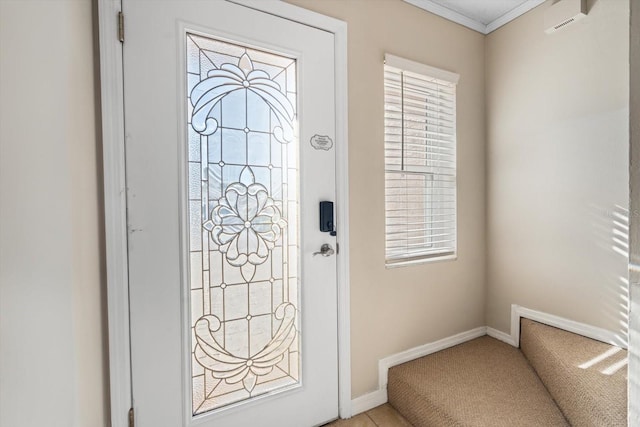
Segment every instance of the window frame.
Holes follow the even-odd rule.
[[[458,238],[457,215],[457,109],[456,105],[458,74],[426,65],[389,54],[385,54],[384,68],[385,74],[384,80],[385,98],[384,146],[385,152],[384,163],[385,179],[385,268],[393,268],[430,262],[452,260],[457,259],[457,242]],[[450,114],[453,121],[451,139],[453,172],[446,174],[426,170],[430,167],[425,165],[422,172],[416,170],[412,171],[405,166],[405,126],[406,115],[404,111],[405,101],[404,91],[405,87],[404,73],[410,76],[415,75],[419,78],[436,85],[451,88],[452,113]],[[412,238],[422,240],[429,241],[414,251],[406,249],[404,255],[400,249],[396,255],[390,254],[389,242],[390,228],[398,225],[389,223],[388,217],[389,207],[389,174],[398,174],[403,180],[408,173],[423,176],[425,180],[424,185],[412,187],[408,184],[403,184],[405,189],[417,188],[424,193],[424,212],[423,219],[424,229],[407,230],[406,243]],[[387,71],[399,73],[401,90],[400,101],[401,140],[400,144],[402,148],[400,169],[389,162],[388,151],[394,142],[387,139],[391,134],[388,122],[387,112],[392,110],[387,105],[387,87],[390,81],[387,76]],[[452,237],[451,244],[438,249],[433,250],[434,240],[436,231],[427,225],[434,222],[433,215],[444,215],[437,212],[446,204],[453,202],[452,214],[446,218],[451,218],[452,225],[444,228],[446,237]],[[453,197],[451,201],[440,200],[439,202],[429,201],[432,196],[433,182],[443,177],[450,178],[452,182],[445,187]],[[425,142],[425,154],[431,143]],[[417,236],[408,236],[412,233],[419,232]],[[421,237],[419,233],[425,233]],[[427,120],[425,115],[425,125]]]

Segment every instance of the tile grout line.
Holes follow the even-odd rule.
[[[379,426],[375,421],[369,414],[370,411],[366,411],[368,412],[365,412],[365,414],[373,423],[376,427],[380,427]]]

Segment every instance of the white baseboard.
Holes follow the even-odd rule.
[[[387,389],[388,371],[391,367],[428,355],[482,336],[487,335],[487,328],[483,326],[464,332],[430,343],[425,344],[384,358],[379,361],[379,385],[378,389],[374,391],[356,398],[351,401],[351,409],[352,415],[356,415],[388,402]]]
[[[506,333],[490,327],[487,327],[487,335],[488,335],[496,339],[515,347],[518,347],[512,336]]]
[[[558,316],[530,309],[512,303],[511,316],[511,336],[516,347],[519,347],[520,339],[520,318],[524,317],[547,325],[552,326],[590,338],[626,349],[628,348],[628,341],[627,337],[605,329],[571,320]]]
[[[379,389],[356,398],[351,401],[351,411],[353,416],[367,411],[383,404],[387,402],[388,399],[386,387],[385,389]]]

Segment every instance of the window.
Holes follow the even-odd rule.
[[[386,265],[390,266],[416,263],[434,259],[453,258],[456,254],[456,86],[459,75],[386,54],[384,67],[385,119],[385,217]]]

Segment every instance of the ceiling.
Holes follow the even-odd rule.
[[[546,0],[403,0],[418,7],[484,34],[487,34],[516,18],[544,2]]]

